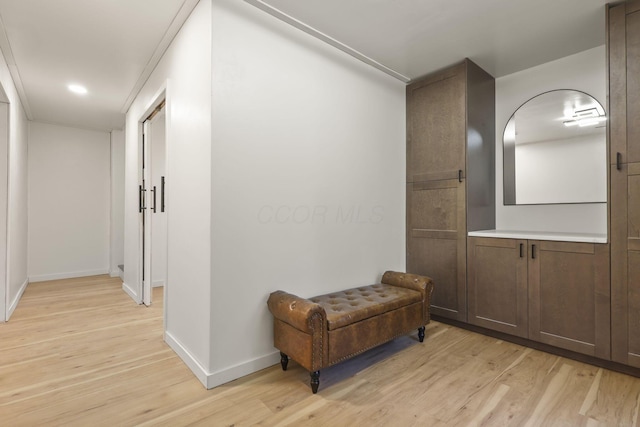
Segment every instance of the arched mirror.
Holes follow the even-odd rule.
[[[606,203],[607,192],[606,187],[606,114],[601,104],[589,94],[574,90],[554,90],[539,95],[531,99],[518,108],[508,121],[503,135],[504,175],[504,205],[587,203]]]

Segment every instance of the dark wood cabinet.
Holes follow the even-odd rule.
[[[631,164],[622,164],[619,169],[614,167],[611,170],[611,190],[610,219],[611,235],[611,286],[612,328],[611,332],[612,346],[612,360],[640,368],[640,335],[638,331],[640,327],[640,162]]]
[[[610,304],[609,279],[609,245],[603,244],[500,238],[469,237],[468,284],[469,312],[469,323],[577,352],[605,359],[610,359]]]
[[[608,11],[609,95],[610,135],[611,164],[640,162],[640,99],[640,0],[635,0],[611,7]]]
[[[529,240],[528,244],[529,330],[529,339],[604,359],[610,359],[610,302],[609,279],[609,245],[603,244],[544,241]]]
[[[467,63],[463,62],[446,70],[413,83],[407,87],[407,182],[414,182],[449,179],[458,179],[458,172],[465,170],[465,161],[466,129],[465,125],[466,109],[465,95],[466,91],[466,73]]]
[[[521,337],[527,338],[528,332],[527,240],[515,239],[468,237],[468,322],[483,327]]]
[[[610,119],[609,130],[611,152],[610,181],[611,288],[612,325],[611,330],[612,360],[640,368],[640,281],[640,1],[636,0],[610,7],[608,12],[609,108]]]
[[[432,299],[432,314],[463,321],[467,320],[466,283],[466,231],[495,228],[495,178],[493,173],[495,160],[495,80],[470,60],[466,60],[459,64],[411,83],[407,88],[407,271],[432,277],[437,287]]]
[[[426,275],[441,285],[432,297],[432,313],[459,320],[466,320],[466,252],[465,195],[464,184],[456,180],[438,180],[412,183],[408,183],[407,214],[409,235],[407,239],[407,272]]]

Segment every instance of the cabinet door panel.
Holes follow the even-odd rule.
[[[466,321],[466,232],[465,209],[465,184],[455,180],[445,180],[408,184],[407,189],[407,272],[426,275],[434,280],[435,288],[432,300],[432,313],[457,320]]]
[[[627,238],[640,238],[640,163],[628,164],[629,174],[627,182],[627,199],[628,207],[627,230]]]
[[[525,240],[481,238],[470,237],[468,241],[468,292],[469,322],[476,325],[522,337],[528,337],[527,320],[528,315],[527,272],[527,244]]]
[[[640,329],[640,250],[638,251],[628,251],[628,312],[629,316],[628,321],[628,359],[627,363],[640,368],[640,335],[638,332]]]
[[[458,230],[458,210],[459,186],[457,181],[431,181],[423,183],[414,183],[411,197],[409,214],[411,227],[412,229],[435,230]]]
[[[637,331],[640,326],[640,208],[640,0],[633,0],[609,8],[608,30],[610,121],[609,125],[611,149],[610,200],[611,270],[611,330],[612,360],[640,368],[640,339]],[[616,165],[616,153],[621,153],[622,165]]]
[[[587,343],[595,343],[595,313],[593,309],[595,305],[595,299],[592,289],[582,289],[588,286],[594,275],[594,265],[587,259],[590,255],[541,251],[539,256],[540,274],[539,288],[541,305],[540,328],[541,332],[563,337],[567,337]],[[576,267],[574,272],[566,272],[566,266]]]
[[[431,302],[431,310],[433,314],[462,321],[466,321],[465,283],[460,280],[466,273],[465,266],[459,262],[461,252],[458,239],[434,238],[420,237],[422,238],[410,238],[408,248],[409,256],[407,262],[407,269],[411,273],[426,275],[432,278],[435,286]]]
[[[609,327],[610,326],[608,245],[582,243],[529,241],[529,294],[529,337],[535,340],[574,351],[606,359],[610,358]]]
[[[628,309],[629,305],[627,291],[628,263],[628,228],[628,165],[623,164],[620,171],[612,166],[610,174],[610,216],[611,250],[611,326],[612,360],[621,363],[627,364],[629,360],[628,340],[629,336]]]
[[[465,166],[466,125],[465,104],[465,75],[463,66],[459,66],[453,71],[434,81],[419,82],[408,87],[407,92],[407,106],[408,122],[407,137],[408,159],[407,182],[414,182],[426,179],[449,179],[454,177],[460,169],[464,172]]]
[[[608,9],[608,74],[610,96],[609,101],[609,120],[610,164],[615,166],[617,159],[617,153],[621,154],[622,160],[626,162],[626,83],[627,79],[626,64],[626,12],[624,3]]]
[[[618,295],[618,299],[622,298],[626,305],[624,313],[614,312],[614,317],[626,322],[621,328],[624,333],[624,345],[616,353],[616,357],[622,362],[633,366],[640,367],[640,335],[638,331],[640,327],[640,163],[627,164],[627,211],[626,232],[622,241],[624,251],[620,255],[625,257],[626,265],[616,260],[616,264],[620,264],[626,269],[623,283],[614,289]]]
[[[611,170],[611,238],[612,252],[611,256],[612,340],[612,360],[640,368],[640,336],[637,331],[640,327],[640,163],[624,164],[621,171]]]
[[[627,88],[627,110],[626,114],[627,126],[627,156],[626,163],[640,162],[640,54],[640,11],[628,14],[626,18],[626,64],[627,78],[626,82]]]
[[[617,158],[617,152],[621,154],[622,163],[629,163],[640,162],[640,106],[640,10],[638,10],[638,1],[633,1],[617,5],[610,8],[608,25],[609,31],[608,44],[610,108],[610,161],[612,165],[616,164]]]
[[[640,11],[640,0],[628,0],[625,4],[627,13],[631,13],[635,12]]]

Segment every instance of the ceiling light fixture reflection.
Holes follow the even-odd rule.
[[[563,122],[564,125],[568,127],[573,126],[585,127],[586,126],[596,125],[607,120],[606,116],[600,116],[598,117],[588,117],[577,119],[568,120]]]
[[[578,120],[578,126],[580,127],[591,126],[596,125],[602,122],[606,121],[606,117],[597,117],[593,118],[590,118]]]
[[[81,85],[75,84],[68,84],[68,89],[72,92],[79,95],[86,95],[88,92],[87,88]]]
[[[575,118],[583,118],[598,117],[601,115],[599,111],[594,107],[590,108],[581,110],[576,110],[573,116]]]
[[[581,127],[590,126],[596,125],[607,120],[603,110],[602,113],[597,107],[593,107],[574,111],[573,116],[568,118],[568,120],[563,121],[563,124],[568,127],[573,126],[577,126]]]

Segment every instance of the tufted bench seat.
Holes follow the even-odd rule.
[[[429,277],[387,271],[384,275],[380,284],[365,286],[305,299],[283,291],[272,292],[268,300],[268,307],[274,317],[274,346],[280,350],[282,367],[285,371],[290,357],[311,373],[311,385],[313,393],[317,392],[319,381],[319,370],[347,359],[418,328],[419,341],[423,342],[425,325],[430,321],[429,309],[433,283]]]

